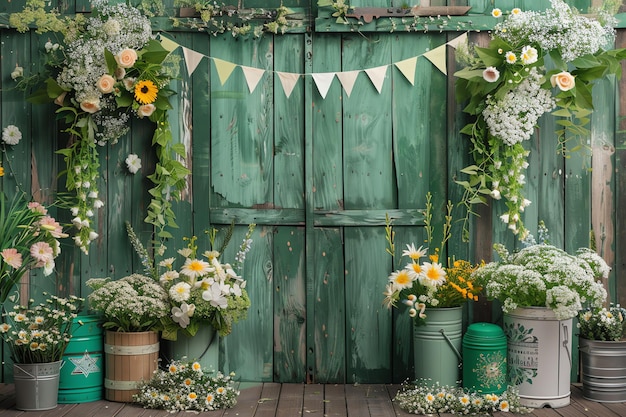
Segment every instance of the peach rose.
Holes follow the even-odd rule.
[[[137,114],[139,118],[148,117],[152,115],[156,108],[151,102],[150,104],[148,104],[140,105],[137,110]]]
[[[555,74],[550,77],[550,81],[553,87],[557,87],[562,91],[566,91],[570,90],[575,87],[575,77],[568,72],[564,71],[560,73]]]
[[[115,80],[112,76],[108,74],[103,74],[97,82],[96,85],[99,91],[105,94],[111,93],[114,89]]]
[[[81,109],[86,112],[92,114],[100,110],[100,103],[99,99],[87,99],[80,103],[80,105]]]
[[[127,49],[122,50],[119,54],[115,56],[116,61],[121,68],[131,68],[135,63],[138,57],[136,51],[132,49],[127,48]]]
[[[55,97],[54,104],[55,104],[59,106],[63,106],[64,105],[64,101],[67,94],[67,92],[64,92],[61,94],[56,98]]]

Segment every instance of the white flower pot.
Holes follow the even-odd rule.
[[[570,404],[570,388],[572,319],[562,320],[557,320],[551,309],[535,307],[517,309],[504,315],[504,330],[507,336],[508,372],[509,384],[516,386],[519,390],[521,404],[526,407],[539,408],[546,406],[554,408],[566,406]]]

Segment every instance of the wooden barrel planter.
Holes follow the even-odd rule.
[[[158,368],[159,346],[158,332],[144,332],[130,333],[106,331],[104,345],[106,369],[104,385],[105,389],[105,398],[110,401],[121,402],[132,402],[134,394],[138,393],[138,384],[142,381],[148,381]]]

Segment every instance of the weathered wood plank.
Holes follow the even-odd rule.
[[[346,318],[345,295],[344,258],[342,234],[340,228],[321,228],[315,230],[313,235],[314,249],[314,256],[317,260],[313,266],[314,270],[314,305],[307,308],[314,308],[314,323],[308,323],[314,326],[314,344],[315,362],[309,371],[312,375],[312,382],[320,383],[337,382],[342,383],[346,381],[346,332],[345,328]]]
[[[236,405],[231,409],[224,410],[224,416],[249,417],[253,417],[259,404],[260,400],[262,397],[263,383],[248,384],[244,383],[240,385],[240,394]]]
[[[303,414],[310,417],[325,417],[324,408],[324,386],[319,384],[306,384],[304,387]]]
[[[344,228],[345,273],[346,345],[347,372],[346,372],[347,382],[363,383],[386,382],[391,380],[392,367],[391,358],[392,347],[389,342],[392,335],[391,312],[382,305],[382,296],[385,286],[385,278],[389,273],[388,266],[379,260],[386,255],[385,248],[386,244],[384,228],[351,228]]]
[[[303,414],[304,392],[305,384],[283,384],[282,386],[276,414],[276,417],[287,417],[304,415]]]
[[[274,243],[274,350],[274,382],[302,382],[306,380],[306,293],[305,270],[305,239],[304,228],[279,227],[276,232]]]
[[[242,205],[248,207],[255,205],[273,203],[273,149],[274,141],[273,116],[274,84],[280,85],[277,78],[264,78],[257,86],[254,92],[250,93],[241,71],[233,71],[229,79],[221,84],[214,60],[210,75],[211,85],[211,149],[212,155],[211,174],[216,206]],[[273,38],[269,36],[257,39],[237,40],[237,48],[233,47],[231,34],[227,34],[211,38],[211,57],[242,65],[248,65],[268,71],[273,71]]]
[[[273,383],[265,383],[262,390],[261,397],[258,401],[258,406],[256,411],[253,417],[274,417],[276,414],[280,397],[281,388],[281,384]]]
[[[273,341],[274,329],[273,325],[274,273],[273,269],[274,257],[273,248],[274,233],[272,227],[261,226],[256,228],[252,238],[253,242],[244,264],[242,276],[247,282],[246,288],[251,301],[251,306],[248,312],[248,318],[234,325],[232,333],[223,339],[222,345],[224,361],[223,365],[225,373],[233,371],[241,381],[273,381]],[[247,226],[237,226],[234,231],[231,243],[223,255],[224,259],[233,260],[238,249],[247,231]]]

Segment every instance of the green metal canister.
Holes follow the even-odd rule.
[[[507,371],[507,339],[502,329],[498,325],[487,323],[472,323],[467,329],[462,341],[463,361],[463,387],[486,394],[501,394],[507,389],[506,375]]]
[[[58,403],[83,403],[97,401],[103,399],[104,384],[103,331],[101,325],[100,317],[96,315],[79,315],[72,321],[72,337],[62,357],[63,363],[60,374],[58,397]]]

